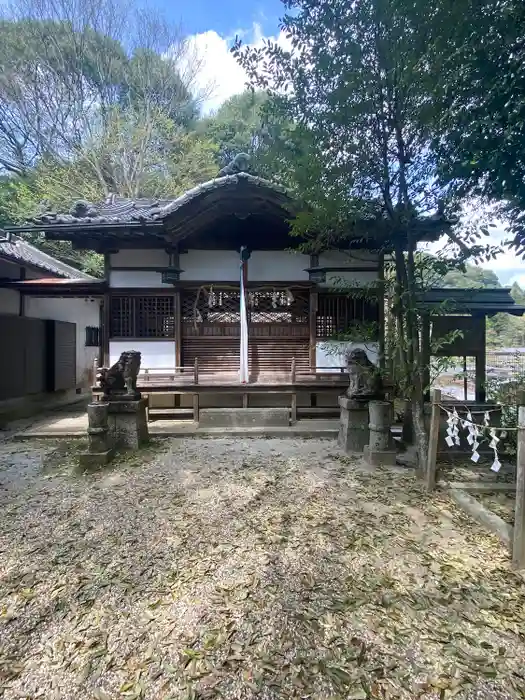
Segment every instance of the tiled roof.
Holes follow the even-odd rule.
[[[432,288],[420,293],[419,298],[420,305],[431,311],[437,308],[443,315],[458,313],[481,313],[492,314],[502,312],[518,315],[525,315],[525,306],[518,305],[512,297],[510,288]]]
[[[28,243],[19,237],[12,234],[4,235],[0,229],[0,259],[4,259],[18,264],[23,266],[27,265],[61,277],[62,278],[88,280],[94,280],[95,278],[72,267],[58,260]]]
[[[283,204],[288,201],[291,206],[292,201],[283,188],[257,176],[244,172],[222,176],[196,186],[175,199],[146,199],[142,198],[134,200],[112,195],[101,205],[95,205],[85,201],[78,201],[67,214],[51,212],[46,212],[33,220],[35,224],[51,225],[56,224],[74,224],[83,223],[98,224],[141,223],[160,222],[183,206],[196,198],[209,192],[229,188],[241,187],[245,184],[268,190],[273,191]]]

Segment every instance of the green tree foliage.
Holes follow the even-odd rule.
[[[5,173],[0,182],[0,225],[22,223],[38,213],[43,200],[53,209],[66,212],[75,200],[86,199],[97,204],[110,193],[131,197],[172,197],[217,174],[216,144],[194,131],[200,101],[206,94],[195,90],[195,78],[201,66],[180,30],[152,11],[143,12],[133,3],[115,0],[16,0],[0,23],[0,173]],[[67,244],[52,243],[35,234],[31,242],[52,254],[89,272],[100,271],[100,259],[90,253],[73,251]]]
[[[238,153],[247,153],[255,160],[257,151],[261,148],[264,134],[264,118],[262,109],[267,100],[265,93],[259,92],[247,91],[229,98],[221,105],[215,114],[202,120],[198,127],[198,132],[218,145],[218,160],[221,168],[230,163]]]
[[[192,92],[193,81],[198,68],[198,60],[190,55],[188,46],[179,28],[173,27],[153,13],[140,13],[133,4],[103,2],[103,0],[88,0],[78,3],[73,0],[18,0],[10,16],[0,22],[0,168],[23,176],[44,156],[66,161],[75,156],[112,117],[115,108],[139,110],[160,110],[176,124],[188,126],[197,115],[198,103]]]
[[[525,238],[522,233],[525,216],[525,55],[525,4],[519,0],[439,0],[432,4],[432,11],[421,11],[421,21],[428,29],[432,52],[429,75],[435,103],[435,121],[439,131],[433,144],[439,160],[441,176],[461,194],[469,192],[509,202],[516,235],[515,242],[525,251]]]
[[[104,130],[90,148],[81,149],[75,159],[66,163],[53,158],[42,159],[27,177],[9,180],[6,184],[10,193],[0,205],[4,216],[12,222],[22,222],[37,214],[44,200],[54,211],[67,211],[75,201],[82,199],[96,203],[102,201],[110,192],[129,198],[145,197],[173,198],[198,183],[211,179],[217,172],[215,157],[217,149],[215,145],[176,125],[162,113],[150,109],[148,115],[131,111],[124,112],[116,109]]]
[[[464,267],[464,271],[460,270],[451,270],[446,273],[443,278],[440,286],[451,288],[497,288],[502,287],[497,275],[492,271],[480,267],[466,264]]]
[[[238,43],[234,50],[256,87],[268,89],[275,111],[297,126],[291,137],[294,162],[289,169],[300,195],[310,205],[293,221],[294,231],[306,236],[315,250],[361,243],[372,234],[393,252],[395,283],[394,310],[397,326],[399,379],[406,397],[412,401],[420,458],[425,459],[426,441],[422,418],[423,376],[424,370],[417,304],[417,245],[426,232],[436,231],[441,218],[433,218],[444,194],[437,181],[436,165],[432,150],[432,107],[426,71],[429,56],[428,31],[421,21],[421,8],[410,1],[367,0],[357,3],[335,3],[331,0],[284,0],[285,7],[292,11],[282,19],[282,27],[292,42],[292,52],[270,42],[261,49],[244,48]],[[468,244],[443,221],[443,228],[466,256],[483,252],[473,237]]]

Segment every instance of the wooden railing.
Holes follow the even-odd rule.
[[[219,383],[220,377],[229,384],[234,383],[238,375],[237,371],[224,371],[219,360],[215,366],[207,362],[205,367],[200,366],[199,361],[196,357],[193,365],[150,368],[143,368],[139,373],[138,384],[146,390],[148,385],[163,385],[171,383],[183,386],[205,384],[207,378],[214,377],[213,383]],[[282,373],[276,372],[265,373],[266,377],[273,378],[275,383],[289,384],[293,385],[308,382],[308,380],[325,380],[328,384],[331,380],[339,383],[347,374],[345,368],[340,368],[317,366],[308,371],[298,370],[296,358],[292,358],[289,372]],[[96,387],[96,376],[99,369],[97,361],[95,364],[93,374],[93,387]]]

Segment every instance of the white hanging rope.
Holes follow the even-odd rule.
[[[498,438],[496,427],[490,427],[490,414],[495,411],[484,411],[472,412],[467,409],[466,418],[460,417],[455,406],[452,411],[441,405],[438,407],[447,414],[447,435],[445,441],[449,447],[461,445],[460,427],[466,431],[466,440],[472,452],[471,456],[471,460],[476,463],[480,460],[480,455],[478,449],[483,440],[489,440],[488,446],[493,450],[494,454],[493,462],[490,469],[495,472],[499,471],[501,467],[498,451],[498,444],[502,438],[506,437],[508,431],[517,430],[517,428],[498,428],[500,434]],[[483,415],[483,423],[475,423],[473,419],[473,413],[479,415]]]

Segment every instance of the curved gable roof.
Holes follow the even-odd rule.
[[[220,202],[226,193],[233,200],[257,198],[281,209],[283,213],[291,214],[293,210],[293,200],[282,187],[260,177],[243,172],[216,178],[196,186],[176,198],[170,199],[157,199],[141,198],[134,200],[112,195],[101,205],[94,205],[88,202],[77,202],[68,213],[46,212],[33,220],[34,225],[49,228],[54,225],[73,226],[97,225],[162,223],[173,218],[188,206],[208,201]]]

